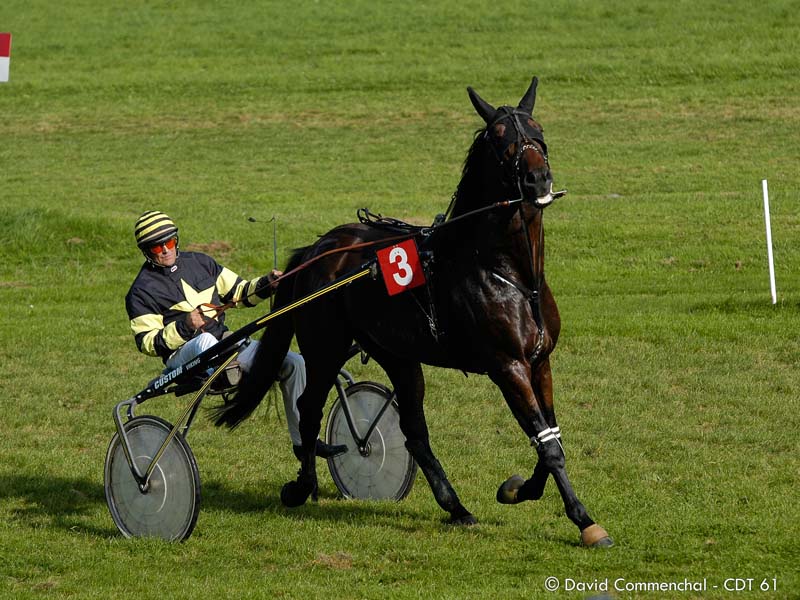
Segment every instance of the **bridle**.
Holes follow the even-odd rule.
[[[502,106],[497,109],[495,117],[486,127],[484,138],[493,150],[501,169],[501,182],[510,189],[516,190],[520,196],[510,201],[519,203],[517,208],[529,258],[530,273],[534,289],[529,289],[517,282],[510,281],[493,271],[493,275],[498,279],[514,287],[527,298],[538,330],[535,346],[529,358],[530,363],[534,364],[544,348],[545,331],[541,305],[541,294],[545,275],[537,267],[539,256],[534,256],[535,247],[540,253],[544,242],[543,227],[540,223],[538,246],[534,246],[528,226],[525,219],[523,204],[528,202],[541,211],[556,198],[564,195],[566,191],[552,193],[552,182],[544,203],[540,202],[538,198],[526,199],[520,174],[520,163],[525,150],[532,150],[541,156],[549,172],[550,167],[546,144],[540,131],[530,126],[527,130],[523,127],[520,117],[527,119],[532,116],[516,107]],[[497,144],[491,134],[495,126],[502,121],[510,121],[515,131],[515,139],[504,144]],[[516,150],[512,160],[506,160],[506,153],[512,144],[516,144]],[[506,179],[509,163],[512,169],[511,180]],[[504,133],[503,141],[509,139]]]
[[[550,167],[546,144],[542,133],[534,128],[524,129],[520,117],[527,119],[532,116],[516,107],[502,106],[497,109],[495,119],[489,123],[485,129],[484,138],[492,149],[501,168],[503,184],[517,191],[519,196],[510,200],[520,199],[525,201],[525,196],[520,175],[520,162],[525,151],[532,150],[541,156],[549,171]],[[515,139],[504,144],[498,144],[492,139],[491,132],[497,124],[509,119],[515,131]],[[515,144],[516,150],[512,161],[506,160],[505,156],[509,148]],[[537,198],[530,201],[540,209],[549,204],[551,200],[545,204],[540,205]],[[506,167],[509,163],[511,167],[511,176],[509,181]],[[503,141],[508,138],[504,134]]]

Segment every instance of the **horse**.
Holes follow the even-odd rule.
[[[398,295],[389,296],[380,277],[365,277],[269,322],[251,372],[244,374],[237,393],[211,415],[217,425],[236,426],[251,414],[277,377],[278,370],[294,335],[307,365],[307,386],[298,401],[302,451],[297,479],[282,486],[281,501],[288,507],[300,506],[317,491],[315,447],[328,394],[354,340],[385,370],[396,392],[401,427],[407,447],[429,483],[437,502],[455,525],[473,525],[477,519],[464,507],[431,449],[423,404],[425,385],[421,363],[489,376],[539,456],[529,479],[514,474],[500,485],[495,498],[505,505],[540,499],[550,475],[555,480],[569,518],[579,529],[584,546],[612,546],[613,542],[604,529],[593,521],[575,493],[567,474],[561,434],[554,409],[550,358],[558,339],[561,323],[555,299],[545,278],[543,212],[556,197],[542,126],[532,117],[538,81],[535,77],[517,106],[493,107],[468,86],[469,99],[486,126],[477,131],[448,211],[430,228],[413,228],[395,220],[369,218],[336,227],[321,236],[315,244],[295,250],[286,268],[287,279],[276,288],[274,310],[280,309],[374,260],[376,250],[388,246],[403,233],[418,240],[427,283]]]

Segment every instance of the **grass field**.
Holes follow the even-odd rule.
[[[589,584],[608,582],[612,598],[798,598],[798,370],[800,190],[800,30],[797,1],[485,3],[468,0],[425,3],[249,2],[76,0],[68,3],[4,0],[0,5],[0,30],[14,33],[9,81],[0,90],[0,598],[218,597],[291,598],[587,598]],[[271,217],[277,217],[280,260],[336,224],[353,220],[358,207],[425,224],[446,208],[474,133],[482,125],[464,90],[470,84],[492,104],[516,103],[534,74],[540,78],[536,115],[545,127],[557,187],[571,192],[547,212],[547,276],[562,310],[563,334],[553,359],[557,406],[573,483],[590,512],[617,542],[608,552],[583,549],[551,482],[542,501],[508,508],[493,501],[497,485],[514,472],[530,474],[535,454],[487,378],[428,368],[427,412],[434,448],[462,499],[481,522],[470,530],[448,527],[422,476],[401,504],[342,501],[321,464],[321,501],[292,511],[281,507],[278,493],[296,471],[284,426],[266,406],[233,434],[199,419],[189,436],[203,480],[203,504],[196,531],[185,544],[121,538],[104,503],[102,472],[114,404],[136,392],[158,369],[157,361],[136,354],[122,300],[141,262],[132,237],[133,222],[144,209],[162,209],[178,221],[184,245],[213,249],[220,260],[243,275],[264,273],[273,265]],[[770,305],[760,179],[769,178],[779,303]],[[707,590],[641,592],[625,585],[705,581]],[[170,397],[141,407],[173,420],[183,403]],[[752,578],[753,591],[727,592],[725,581]],[[231,313],[231,324],[241,327],[261,312]],[[382,381],[382,373],[368,365],[357,374]],[[548,576],[561,584],[556,594],[544,590]]]

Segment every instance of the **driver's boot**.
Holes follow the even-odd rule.
[[[317,438],[316,445],[316,455],[321,458],[326,459],[341,455],[348,451],[347,445],[330,445]],[[302,446],[293,445],[293,451],[298,460],[302,460]]]

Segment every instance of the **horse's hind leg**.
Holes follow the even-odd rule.
[[[296,507],[305,503],[309,497],[317,492],[316,455],[316,442],[320,431],[325,401],[339,371],[346,358],[351,339],[346,337],[332,338],[319,337],[324,341],[324,347],[307,345],[301,346],[306,364],[306,387],[296,403],[300,417],[299,428],[302,445],[300,452],[300,468],[297,479],[284,485],[281,491],[281,502],[288,507]]]
[[[370,348],[370,353],[386,372],[390,379],[397,395],[401,429],[406,438],[406,447],[416,461],[425,476],[440,507],[450,514],[449,523],[460,525],[471,525],[477,522],[473,515],[462,505],[444,470],[432,451],[429,440],[429,434],[423,408],[424,388],[424,378],[420,363],[402,361],[393,357],[381,356],[381,351],[373,352]]]

